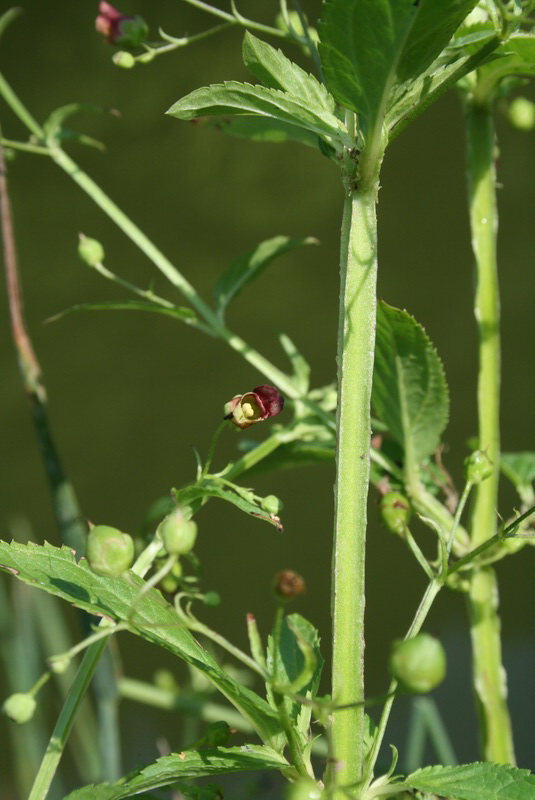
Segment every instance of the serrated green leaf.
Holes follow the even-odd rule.
[[[256,114],[277,119],[314,132],[319,135],[328,137],[334,145],[343,143],[351,147],[352,141],[343,124],[334,114],[317,107],[311,107],[303,100],[293,97],[282,91],[234,81],[201,88],[192,92],[173,105],[166,113],[179,119],[190,120],[206,115],[215,116]]]
[[[526,770],[507,765],[501,765],[488,762],[481,762],[455,767],[432,766],[422,769],[408,776],[404,784],[421,791],[429,792],[455,800],[531,800],[535,795],[535,776]]]
[[[297,98],[314,107],[321,108],[330,113],[335,113],[335,105],[333,97],[317,79],[303,70],[289,59],[280,51],[246,32],[243,43],[242,55],[244,63],[251,73],[267,87],[284,91],[293,97]]]
[[[392,436],[402,445],[405,455],[405,463],[416,469],[421,461],[435,451],[448,421],[449,407],[448,391],[442,364],[430,340],[422,327],[406,312],[379,302],[377,314],[377,330],[372,401],[378,415],[387,426]]]
[[[272,689],[268,686],[268,696],[275,707],[273,692],[283,693],[285,689],[292,694],[300,694],[310,699],[314,698],[317,694],[324,662],[320,650],[320,641],[316,628],[301,615],[295,613],[285,617],[281,623],[278,639],[275,630],[269,638],[267,666],[273,677],[274,685]],[[289,718],[295,723],[305,742],[308,738],[310,721],[312,710],[311,706],[300,703],[288,696],[284,696],[284,703]]]
[[[500,457],[500,467],[502,472],[513,484],[522,500],[528,503],[533,499],[533,482],[535,479],[535,452],[524,451],[516,453],[502,453]]]
[[[139,593],[146,583],[130,571],[126,578],[104,578],[93,573],[84,558],[77,564],[74,552],[66,547],[57,548],[47,543],[43,545],[0,542],[0,569],[11,573],[24,582],[53,594],[92,614],[108,616],[118,621],[127,623],[132,632],[169,650],[192,666],[200,670],[230,701],[243,715],[265,741],[279,734],[280,724],[269,705],[255,693],[238,683],[219,667],[216,661],[198,644],[189,631],[181,625],[173,607],[154,588],[139,598]]]
[[[106,301],[91,303],[77,304],[55,315],[47,320],[47,322],[52,322],[63,318],[71,313],[82,311],[115,311],[119,310],[152,312],[169,316],[189,324],[195,325],[198,320],[197,316],[193,310],[185,307],[173,306],[167,307],[160,304],[147,301]]]
[[[241,116],[232,118],[206,119],[204,123],[228,135],[257,142],[265,142],[278,144],[288,142],[294,142],[317,148],[319,140],[318,135],[305,129],[273,118],[253,116]]]
[[[416,78],[437,58],[470,10],[476,5],[477,0],[420,0],[419,4],[411,0],[330,0],[325,6],[319,30],[321,39],[320,52],[324,74],[329,88],[337,100],[344,106],[357,112],[364,134],[382,123],[397,85]]]
[[[217,281],[214,291],[214,299],[218,313],[223,317],[226,307],[240,292],[245,286],[260,276],[270,263],[278,257],[291,250],[304,245],[317,244],[317,240],[311,237],[301,238],[291,238],[287,236],[278,236],[262,242],[253,249],[236,259]]]
[[[306,395],[309,388],[310,365],[298,350],[290,338],[286,334],[282,333],[278,335],[280,343],[291,363],[293,370],[293,379],[296,387],[302,395]]]
[[[282,532],[283,527],[278,516],[263,511],[261,507],[238,493],[239,486],[235,490],[210,480],[207,480],[200,484],[193,485],[179,490],[173,490],[173,494],[177,503],[181,505],[190,505],[196,501],[211,497],[219,498],[236,506],[241,510],[250,515],[267,522],[275,526],[279,532]]]
[[[123,778],[117,784],[101,784],[83,787],[70,793],[64,800],[124,800],[134,795],[161,787],[170,786],[181,780],[241,771],[274,770],[281,770],[289,767],[288,762],[271,748],[254,745],[244,745],[240,747],[203,749],[199,751],[187,751],[162,757],[154,763]]]

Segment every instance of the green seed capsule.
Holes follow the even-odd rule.
[[[270,514],[278,515],[282,509],[282,502],[274,495],[268,495],[261,500],[261,505],[262,509]]]
[[[80,233],[78,249],[78,253],[81,259],[89,266],[94,267],[99,264],[102,263],[105,257],[104,249],[100,242],[84,235]]]
[[[25,723],[32,719],[36,708],[37,703],[32,695],[28,693],[14,693],[4,701],[2,708],[3,713],[13,721],[19,724]]]
[[[134,544],[131,537],[115,528],[105,525],[97,525],[92,528],[88,534],[86,550],[86,556],[92,570],[99,575],[109,577],[118,577],[131,567],[134,559]]]
[[[187,519],[181,509],[178,508],[162,520],[158,527],[157,534],[162,540],[164,547],[168,554],[179,555],[184,555],[190,552],[194,546],[197,534],[197,526],[195,522]]]
[[[513,100],[508,109],[508,118],[513,127],[521,131],[528,132],[535,129],[535,104],[531,101],[524,97],[518,97]]]
[[[465,460],[464,464],[466,480],[477,485],[492,475],[493,471],[493,465],[486,452],[479,450],[474,450]]]
[[[393,642],[390,657],[390,669],[392,674],[406,691],[413,693],[427,693],[440,684],[446,675],[446,657],[445,652],[439,640],[426,633],[421,633],[409,640],[397,640]]]
[[[401,493],[397,491],[391,491],[383,495],[380,502],[380,514],[381,520],[385,527],[391,532],[402,535],[406,526],[410,520],[411,512],[410,504],[407,498]]]
[[[323,795],[323,789],[311,778],[302,777],[290,786],[286,796],[286,800],[319,800]]]
[[[130,69],[134,67],[136,62],[135,58],[131,53],[124,51],[118,51],[113,55],[112,59],[115,65],[124,69]]]
[[[169,594],[173,594],[176,593],[182,584],[181,579],[183,573],[181,564],[177,561],[173,566],[172,570],[160,581],[159,587],[165,592]]]

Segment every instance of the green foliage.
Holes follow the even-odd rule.
[[[55,315],[47,320],[49,322],[59,320],[71,313],[81,311],[146,311],[165,315],[182,321],[188,324],[195,325],[197,321],[197,316],[194,311],[186,307],[172,306],[168,307],[155,303],[147,301],[132,300],[130,301],[104,301],[92,303],[77,304]]]
[[[449,407],[448,391],[442,364],[430,340],[421,325],[406,312],[380,302],[378,306],[377,321],[376,355],[372,401],[378,415],[387,426],[390,433],[403,448],[408,469],[413,469],[436,449],[448,421]]]
[[[279,341],[293,368],[293,378],[297,389],[305,396],[309,389],[310,365],[298,350],[290,338],[282,332],[279,336]]]
[[[229,502],[248,514],[270,523],[279,530],[283,530],[278,518],[266,513],[259,504],[250,490],[242,489],[233,483],[227,486],[216,479],[207,478],[201,483],[192,485],[179,490],[173,490],[173,494],[177,503],[184,506],[212,497],[218,498]]]
[[[326,138],[334,145],[351,144],[351,140],[343,125],[333,113],[322,105],[310,103],[308,97],[296,97],[285,92],[260,86],[232,81],[222,84],[209,86],[194,91],[174,104],[167,112],[171,116],[184,120],[190,120],[207,115],[213,116],[257,114],[261,116],[271,117],[307,130]]]
[[[503,473],[513,484],[522,500],[528,504],[532,502],[534,498],[533,483],[535,479],[535,452],[526,451],[515,453],[501,453],[500,466]]]
[[[203,122],[231,136],[238,138],[261,142],[280,143],[292,141],[298,143],[317,148],[322,140],[315,133],[280,120],[268,117],[248,116],[237,116],[228,118],[206,119]]]
[[[520,33],[511,37],[496,52],[496,56],[481,68],[478,80],[486,92],[500,91],[502,84],[505,94],[515,83],[513,76],[535,75],[535,35]]]
[[[279,770],[289,767],[288,762],[271,748],[255,745],[244,745],[240,747],[228,748],[208,748],[197,751],[188,751],[163,757],[141,770],[137,770],[116,784],[103,784],[87,786],[70,793],[64,800],[124,800],[142,792],[173,785],[179,780],[222,774],[239,771],[264,770]]]
[[[218,314],[222,320],[227,306],[240,292],[245,286],[260,276],[270,263],[283,254],[297,247],[312,244],[317,244],[317,240],[311,237],[301,238],[291,238],[287,236],[277,236],[262,242],[253,249],[238,258],[230,266],[219,278],[214,289],[214,298]]]
[[[397,89],[421,75],[439,55],[470,10],[476,5],[476,0],[422,0],[418,3],[408,0],[330,0],[325,7],[320,29],[320,52],[324,74],[331,92],[342,105],[358,113],[364,135],[381,125]]]
[[[484,762],[452,767],[433,766],[422,769],[409,776],[403,783],[415,789],[455,800],[531,800],[535,795],[535,776],[527,770],[519,769],[512,766]]]
[[[298,97],[316,107],[335,113],[335,103],[332,96],[323,85],[313,76],[302,69],[285,56],[280,50],[276,50],[268,44],[246,32],[244,37],[242,53],[244,64],[255,77],[266,87],[283,91],[294,97]]]
[[[264,740],[268,740],[279,732],[280,727],[275,714],[263,699],[237,682],[221,669],[212,657],[196,641],[190,633],[180,624],[174,608],[154,589],[141,595],[145,582],[130,572],[127,578],[103,578],[92,572],[84,558],[77,564],[72,551],[67,547],[57,548],[47,543],[43,545],[0,542],[0,568],[15,575],[21,580],[55,595],[92,614],[103,615],[128,624],[130,631],[165,648],[202,672],[241,712]]]
[[[324,662],[320,651],[318,633],[314,626],[299,614],[295,613],[285,617],[269,638],[267,665],[273,677],[273,684],[268,694],[273,703],[273,692],[295,694],[311,699],[316,696]],[[305,744],[308,740],[311,713],[311,706],[298,702],[287,694],[283,700],[289,719],[295,724]],[[277,703],[272,704],[277,708]]]

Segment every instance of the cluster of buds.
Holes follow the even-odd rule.
[[[225,406],[225,419],[229,420],[240,429],[245,429],[263,420],[277,415],[282,411],[284,404],[284,399],[275,387],[265,384],[255,388],[250,392],[234,396]]]
[[[96,19],[95,26],[98,33],[102,34],[107,42],[117,46],[129,49],[134,49],[140,46],[146,39],[148,35],[148,27],[144,20],[138,15],[133,16],[124,14],[105,1],[99,3],[99,14]]]

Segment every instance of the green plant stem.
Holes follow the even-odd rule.
[[[177,711],[183,714],[188,714],[207,722],[212,723],[225,719],[232,728],[251,735],[253,728],[243,716],[231,707],[205,700],[201,695],[185,694],[177,687],[176,691],[161,688],[151,684],[127,677],[123,677],[118,679],[118,689],[122,697],[141,703],[153,706],[164,710]]]
[[[478,392],[479,448],[486,451],[493,466],[492,475],[477,486],[470,527],[473,547],[478,547],[496,533],[500,451],[499,403],[500,399],[500,310],[496,246],[497,224],[495,157],[495,136],[490,103],[475,103],[468,99],[466,104],[467,150],[470,220],[476,268],[475,313],[479,337],[479,359]],[[473,652],[473,673],[480,723],[482,755],[485,759],[501,763],[515,763],[511,721],[507,707],[505,674],[502,662],[497,580],[492,567],[475,568],[471,579],[468,600]]]
[[[230,347],[238,352],[278,387],[287,396],[294,399],[299,398],[299,394],[290,378],[240,338],[225,327],[214,312],[186,279],[166,257],[130,219],[68,155],[58,147],[50,148],[50,154],[55,163],[69,175],[116,224],[183,295],[199,313],[219,337],[225,341]]]
[[[85,654],[59,716],[38,772],[34,781],[28,800],[44,800],[47,795],[64,750],[78,708],[86,692],[92,677],[107,643],[107,639],[103,638],[88,649]]]
[[[384,736],[392,707],[395,699],[398,682],[392,678],[387,691],[387,696],[376,731],[373,744],[367,759],[366,768],[362,783],[364,790],[369,786],[373,779],[374,768]],[[434,601],[443,585],[442,579],[436,577],[428,585],[425,591],[415,616],[404,638],[408,639],[414,637],[420,631]]]
[[[353,191],[349,182],[344,208],[341,238],[341,287],[338,350],[338,375],[337,440],[332,601],[333,632],[332,697],[336,705],[353,705],[364,699],[364,588],[365,546],[370,458],[371,417],[370,406],[374,353],[376,305],[377,245],[376,204],[378,183],[373,182],[359,191]],[[343,788],[360,781],[363,765],[363,731],[364,711],[362,705],[333,711],[331,727],[332,756],[334,760],[327,774],[327,784],[336,798],[345,796]]]
[[[285,32],[279,29],[249,20],[236,13],[229,13],[200,0],[183,0],[187,3],[206,12],[225,20],[230,24],[246,26],[247,28],[272,35],[281,38],[286,38]]]

